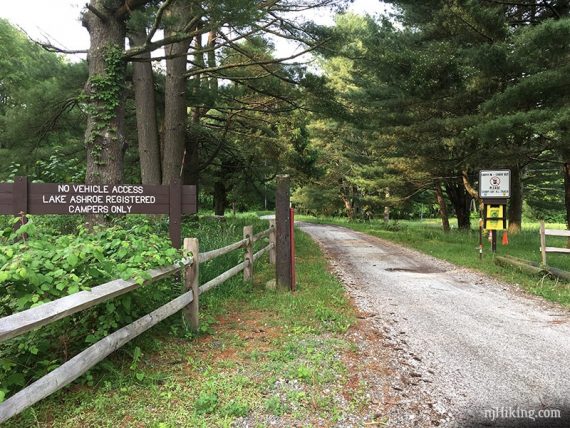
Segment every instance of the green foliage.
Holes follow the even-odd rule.
[[[317,427],[338,420],[354,422],[354,406],[358,406],[364,398],[342,394],[350,375],[341,356],[352,349],[345,335],[346,330],[354,321],[354,314],[341,283],[326,269],[327,263],[317,245],[305,233],[297,232],[298,290],[294,293],[283,293],[265,289],[265,283],[274,276],[274,267],[263,261],[256,263],[253,285],[244,283],[239,276],[201,296],[201,313],[208,321],[210,330],[197,340],[172,336],[171,329],[151,330],[104,361],[105,373],[94,372],[88,384],[81,388],[68,388],[62,393],[44,400],[7,423],[7,428],[49,422],[58,426],[97,425],[103,420],[109,425],[189,426],[194,427],[232,426],[246,418],[262,425],[279,415],[278,425],[302,425],[312,420]],[[255,224],[255,232],[266,228],[267,223],[246,215],[237,217],[228,216],[225,224],[204,217],[198,222],[185,223],[185,235],[199,236],[202,250],[217,248],[221,243],[235,242],[244,224]],[[201,266],[201,273],[210,277],[217,268],[208,264]],[[243,252],[236,251],[236,258],[243,258]],[[170,327],[181,324],[173,322]]]
[[[52,235],[48,229],[37,228],[34,216],[15,233],[8,224],[2,231],[0,251],[0,316],[6,316],[81,291],[117,278],[128,279],[133,278],[141,284],[145,278],[144,270],[172,264],[179,256],[177,251],[171,247],[165,236],[158,236],[149,223],[142,222],[125,227],[97,229],[90,233],[80,224],[74,234]],[[0,351],[0,389],[5,393],[12,393],[15,388],[41,376],[58,364],[59,360],[97,341],[123,325],[132,321],[144,314],[171,295],[175,291],[159,284],[153,284],[138,291],[107,302],[38,330],[10,340]],[[24,233],[29,236],[23,240]],[[14,373],[14,367],[20,368]]]
[[[10,25],[7,21],[0,19],[0,100],[0,155],[3,159],[3,168],[0,168],[0,179],[5,180],[10,174],[5,168],[12,163],[20,165],[18,175],[32,175],[36,160],[48,160],[54,146],[64,147],[67,153],[80,149],[84,131],[83,122],[79,110],[74,108],[86,76],[86,64],[82,62],[74,64],[67,63],[62,57],[44,50],[38,45],[27,39],[26,35]]]
[[[328,44],[319,50],[325,74],[317,87],[307,86],[311,102],[321,114],[321,119],[312,123],[312,142],[323,154],[324,179],[304,183],[294,196],[304,209],[328,214],[342,202],[349,217],[358,217],[359,212],[378,212],[382,206],[404,209],[421,201],[423,192],[430,192],[441,183],[456,212],[460,212],[468,198],[461,180],[462,173],[469,175],[481,169],[518,167],[533,169],[537,166],[567,162],[569,91],[566,83],[568,73],[570,13],[566,1],[542,5],[465,0],[450,2],[436,0],[425,2],[390,0],[398,9],[399,26],[392,20],[346,14],[338,17],[334,27],[328,29]],[[561,189],[545,194],[546,200],[555,200],[563,191],[562,180],[549,181]],[[530,203],[535,206],[537,192],[523,192]],[[326,92],[328,103],[321,100]]]
[[[175,263],[182,256],[171,246],[168,237],[168,222],[157,219],[150,219],[146,216],[130,216],[116,219],[110,227],[87,231],[79,218],[68,216],[30,216],[30,221],[15,233],[12,228],[14,220],[3,217],[0,230],[0,318],[118,278],[135,280],[142,283],[146,277],[143,271]],[[35,331],[10,340],[0,350],[0,391],[9,396],[29,382],[42,376],[87,346],[178,296],[181,287],[173,278],[152,284],[69,317]],[[267,221],[260,220],[255,216],[241,216],[222,223],[215,219],[201,218],[187,219],[183,226],[183,236],[194,236],[200,239],[201,252],[216,249],[242,238],[243,226],[253,224],[257,232],[267,227]],[[205,282],[243,261],[243,252],[236,251],[201,266],[201,282]],[[226,295],[236,292],[231,283],[203,298],[202,308],[217,307]],[[130,353],[129,368],[135,379],[142,382],[147,376],[140,370],[143,349],[135,347]],[[181,337],[189,336],[179,320],[170,326],[170,331]],[[213,318],[203,313],[202,333],[211,331]],[[14,241],[25,233],[29,234],[27,240]],[[92,382],[96,374],[90,373],[91,379],[84,377],[83,382]],[[260,249],[264,242],[258,242],[256,248]],[[239,408],[226,410],[239,413]]]
[[[84,182],[85,176],[85,163],[80,159],[67,155],[61,147],[56,146],[47,160],[41,159],[36,161],[34,171],[30,177],[32,181],[36,181],[48,183],[80,183]]]

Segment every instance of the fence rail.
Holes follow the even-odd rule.
[[[180,271],[180,266],[170,266],[160,269],[154,269],[144,272],[151,277],[140,284],[133,279],[129,280],[117,279],[95,287],[88,291],[82,291],[56,300],[0,319],[0,342],[7,340],[58,320],[134,290],[143,285],[147,285]],[[192,259],[186,262],[192,263]]]
[[[254,262],[269,250],[271,264],[275,263],[274,253],[275,245],[274,223],[271,223],[270,228],[253,236],[251,225],[244,227],[244,239],[225,247],[200,254],[198,240],[188,237],[184,243],[185,249],[191,252],[193,256],[184,259],[182,263],[145,272],[151,277],[140,284],[133,280],[115,280],[69,296],[0,319],[0,342],[7,340],[98,304],[184,270],[184,293],[168,303],[128,325],[103,338],[46,375],[12,396],[0,404],[0,423],[4,422],[46,397],[61,389],[79,377],[116,350],[161,321],[182,310],[192,330],[199,329],[199,295],[221,284],[242,271],[246,280],[252,280]],[[215,278],[200,286],[199,281],[199,264],[244,247],[246,252],[244,261]],[[269,236],[269,244],[253,255],[253,242]]]

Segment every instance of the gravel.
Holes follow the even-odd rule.
[[[516,287],[383,240],[336,226],[298,223],[302,230],[310,234],[325,250],[336,272],[345,283],[358,308],[368,314],[374,327],[381,335],[377,341],[367,345],[387,349],[391,375],[386,379],[373,379],[385,392],[388,385],[389,394],[382,394],[383,401],[391,400],[394,405],[385,407],[390,426],[495,427],[570,427],[570,312],[562,307],[525,294]],[[560,411],[560,418],[542,417],[545,410]]]

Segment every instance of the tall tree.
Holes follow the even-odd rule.
[[[151,53],[147,51],[133,58],[132,80],[134,89],[139,157],[142,184],[161,184],[161,158],[157,116],[157,107],[154,76],[151,59]],[[148,13],[139,12],[129,21],[128,30],[129,42],[131,46],[143,46],[148,36],[147,29]]]

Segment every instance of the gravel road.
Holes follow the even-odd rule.
[[[509,427],[570,427],[570,312],[561,307],[524,294],[515,287],[383,240],[336,226],[299,223],[300,227],[321,245],[360,309],[374,316],[374,325],[382,334],[377,346],[389,348],[393,374],[387,382],[398,399],[389,412],[390,426]]]

